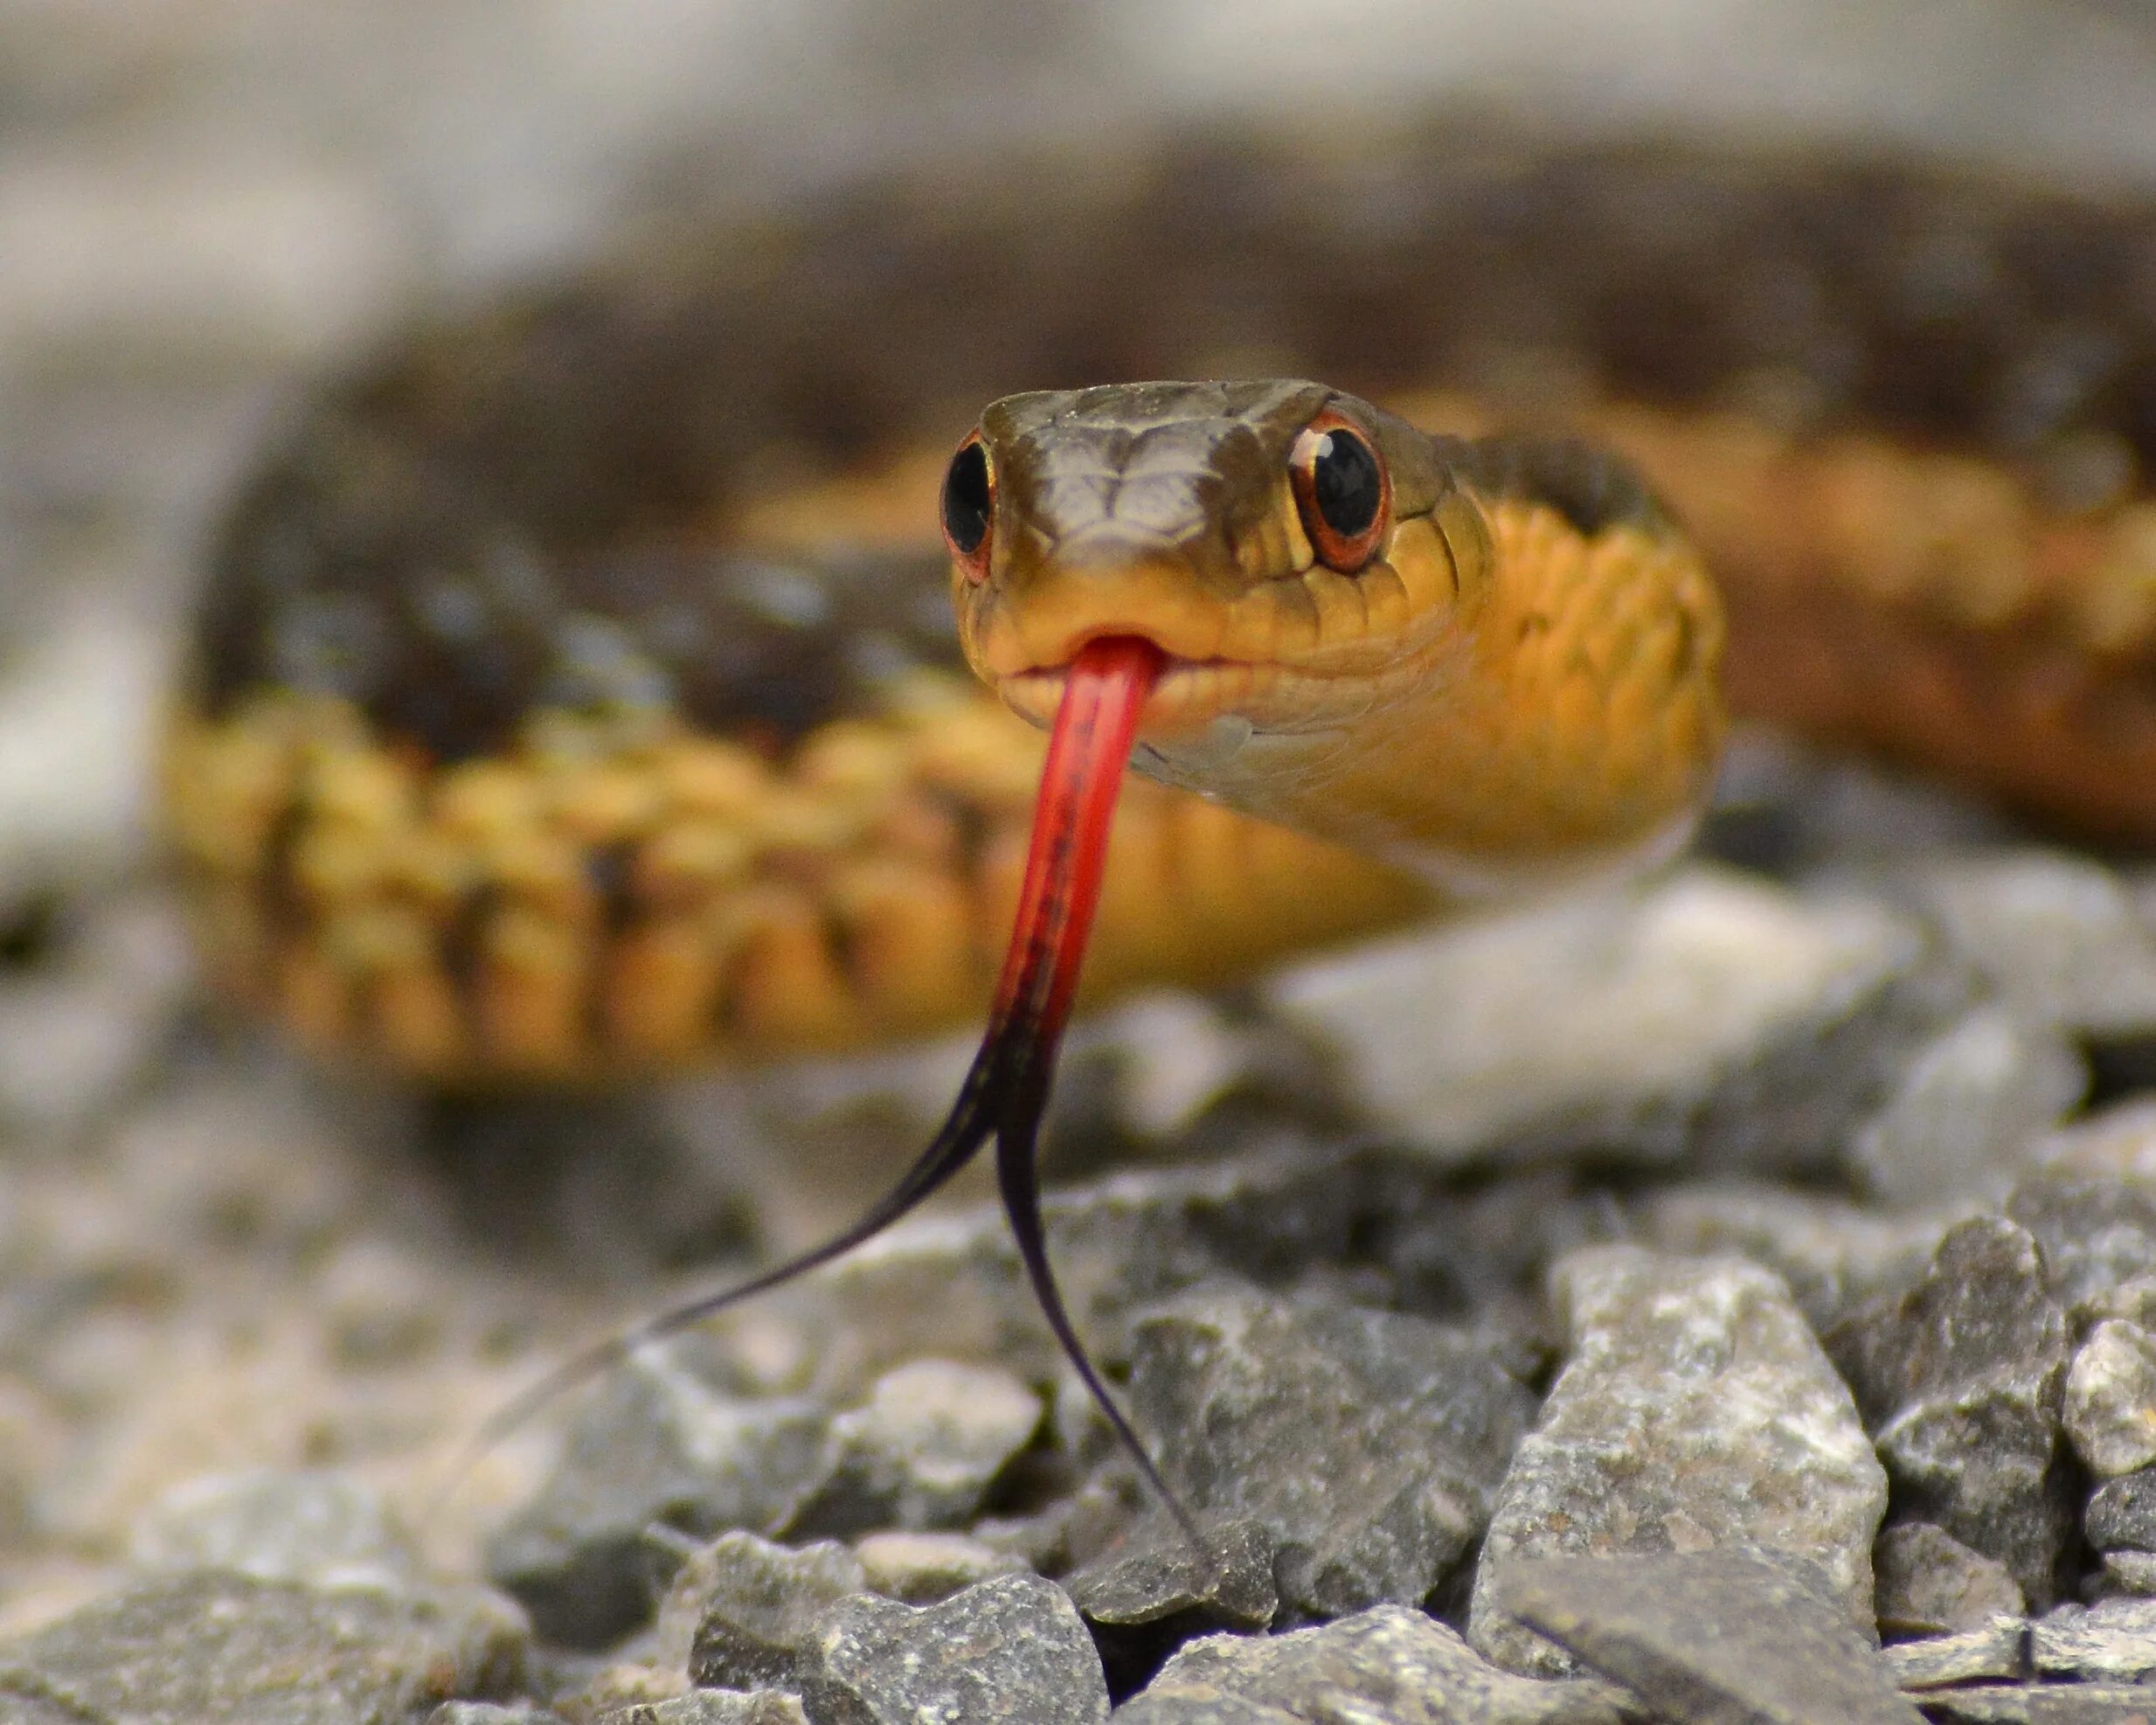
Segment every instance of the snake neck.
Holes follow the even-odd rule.
[[[1240,810],[1378,856],[1459,900],[1514,897],[1662,860],[1684,843],[1710,784],[1725,726],[1718,685],[1723,623],[1716,591],[1691,544],[1651,507],[1598,522],[1518,458],[1524,447],[1505,439],[1477,446],[1445,528],[1461,589],[1457,614],[1405,675],[1371,680],[1351,714],[1307,731],[1209,735],[1140,749],[1139,770]]]

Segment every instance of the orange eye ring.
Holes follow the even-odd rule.
[[[939,503],[939,517],[946,544],[954,563],[972,582],[980,583],[987,578],[992,550],[995,493],[994,474],[981,435],[976,429],[959,446],[946,472]]]
[[[1355,574],[1370,560],[1391,525],[1392,490],[1389,470],[1368,433],[1344,415],[1328,408],[1297,436],[1290,454],[1289,478],[1304,530],[1320,561],[1339,574]]]

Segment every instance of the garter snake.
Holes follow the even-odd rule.
[[[2132,841],[2156,832],[2156,207],[1927,164],[1689,143],[1539,144],[1501,126],[1444,123],[1385,137],[1172,138],[1099,161],[1014,159],[849,188],[713,234],[669,233],[621,266],[428,324],[313,395],[226,517],[166,757],[166,808],[210,970],[310,1047],[453,1086],[612,1082],[711,1060],[842,1047],[974,1019],[989,1004],[1042,765],[1042,723],[1087,642],[1139,638],[1165,655],[1106,872],[1086,986],[1098,997],[1144,980],[1213,981],[1432,909],[1668,852],[1705,789],[1720,729],[1717,663],[1736,708],[1933,766],[2065,826]],[[994,1065],[996,1032],[949,1131],[870,1223],[889,1219],[991,1132],[1030,1148],[1029,1076]],[[1023,1243],[1028,1170],[1004,1168]],[[1111,378],[1276,380],[1094,387]]]

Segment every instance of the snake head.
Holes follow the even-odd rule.
[[[1147,383],[1011,396],[989,405],[952,461],[942,502],[960,641],[973,669],[1023,717],[1044,725],[1060,701],[1066,667],[1091,640],[1140,636],[1161,649],[1168,663],[1147,710],[1136,764],[1153,776],[1233,792],[1236,759],[1270,778],[1283,739],[1291,752],[1355,722],[1388,685],[1402,682],[1456,627],[1488,564],[1487,536],[1430,439],[1367,401],[1300,379]]]

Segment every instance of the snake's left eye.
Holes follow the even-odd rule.
[[[1290,456],[1290,480],[1306,534],[1321,563],[1338,572],[1350,575],[1362,567],[1376,551],[1389,525],[1391,484],[1383,461],[1365,433],[1341,416],[1328,410],[1300,433]]]
[[[953,558],[973,581],[985,580],[988,569],[993,509],[993,476],[983,442],[977,432],[967,438],[953,455],[946,474],[941,497],[940,512],[944,537]]]

